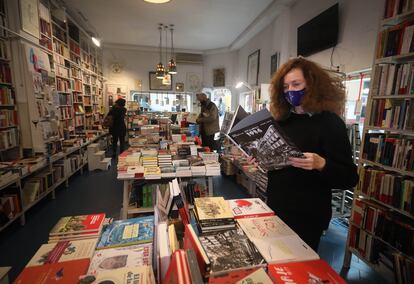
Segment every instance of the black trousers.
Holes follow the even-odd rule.
[[[119,139],[120,145],[120,152],[121,154],[124,150],[125,144],[125,133],[112,133],[112,155],[115,156],[116,156],[117,152],[117,145]]]
[[[215,135],[206,135],[205,133],[201,133],[202,145],[204,147],[209,147],[211,151],[216,150],[217,150],[217,146],[215,141],[214,138]]]

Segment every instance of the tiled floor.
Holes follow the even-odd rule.
[[[56,200],[47,198],[28,212],[26,226],[21,226],[16,222],[0,234],[0,266],[13,266],[10,275],[11,280],[15,279],[19,273],[30,259],[41,244],[47,242],[49,231],[60,217],[70,215],[103,212],[112,217],[118,218],[122,200],[122,183],[116,180],[115,166],[107,172],[96,171],[92,172],[86,172],[82,175],[76,175],[70,179],[70,185],[67,189],[63,186],[56,191]],[[336,271],[340,272],[342,265],[347,229],[333,222],[326,234],[321,241],[319,253]],[[386,283],[361,261],[354,257],[351,268],[346,274],[342,274],[349,283],[374,283],[379,284]],[[214,181],[214,189],[215,195],[223,196],[227,199],[247,197],[246,192],[234,182],[232,177],[217,177]]]

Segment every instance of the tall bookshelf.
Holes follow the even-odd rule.
[[[412,283],[414,267],[414,62],[413,32],[414,28],[414,5],[409,1],[395,1],[387,0],[385,4],[384,18],[380,23],[380,30],[378,34],[373,65],[373,74],[367,106],[367,114],[362,135],[362,146],[358,162],[360,180],[355,192],[351,215],[344,262],[344,267],[349,268],[352,254],[358,257],[392,283]]]

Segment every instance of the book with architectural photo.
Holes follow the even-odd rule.
[[[238,124],[234,125],[228,134],[234,144],[240,148],[246,155],[255,157],[260,167],[265,170],[273,170],[289,166],[289,157],[303,157],[303,154],[298,147],[291,142],[290,138],[284,134],[281,128],[273,118],[267,108],[243,118]]]

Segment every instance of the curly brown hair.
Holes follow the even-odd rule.
[[[306,83],[305,95],[302,100],[301,105],[304,111],[314,113],[318,113],[324,111],[328,111],[333,112],[339,115],[343,114],[345,99],[345,89],[340,78],[334,77],[317,64],[313,62],[300,57],[298,58],[291,59],[280,67],[276,73],[272,76],[270,91],[270,109],[274,118],[279,121],[285,119],[289,114],[291,106],[286,100],[283,94],[284,92],[284,77],[293,69],[298,68],[302,70]]]

